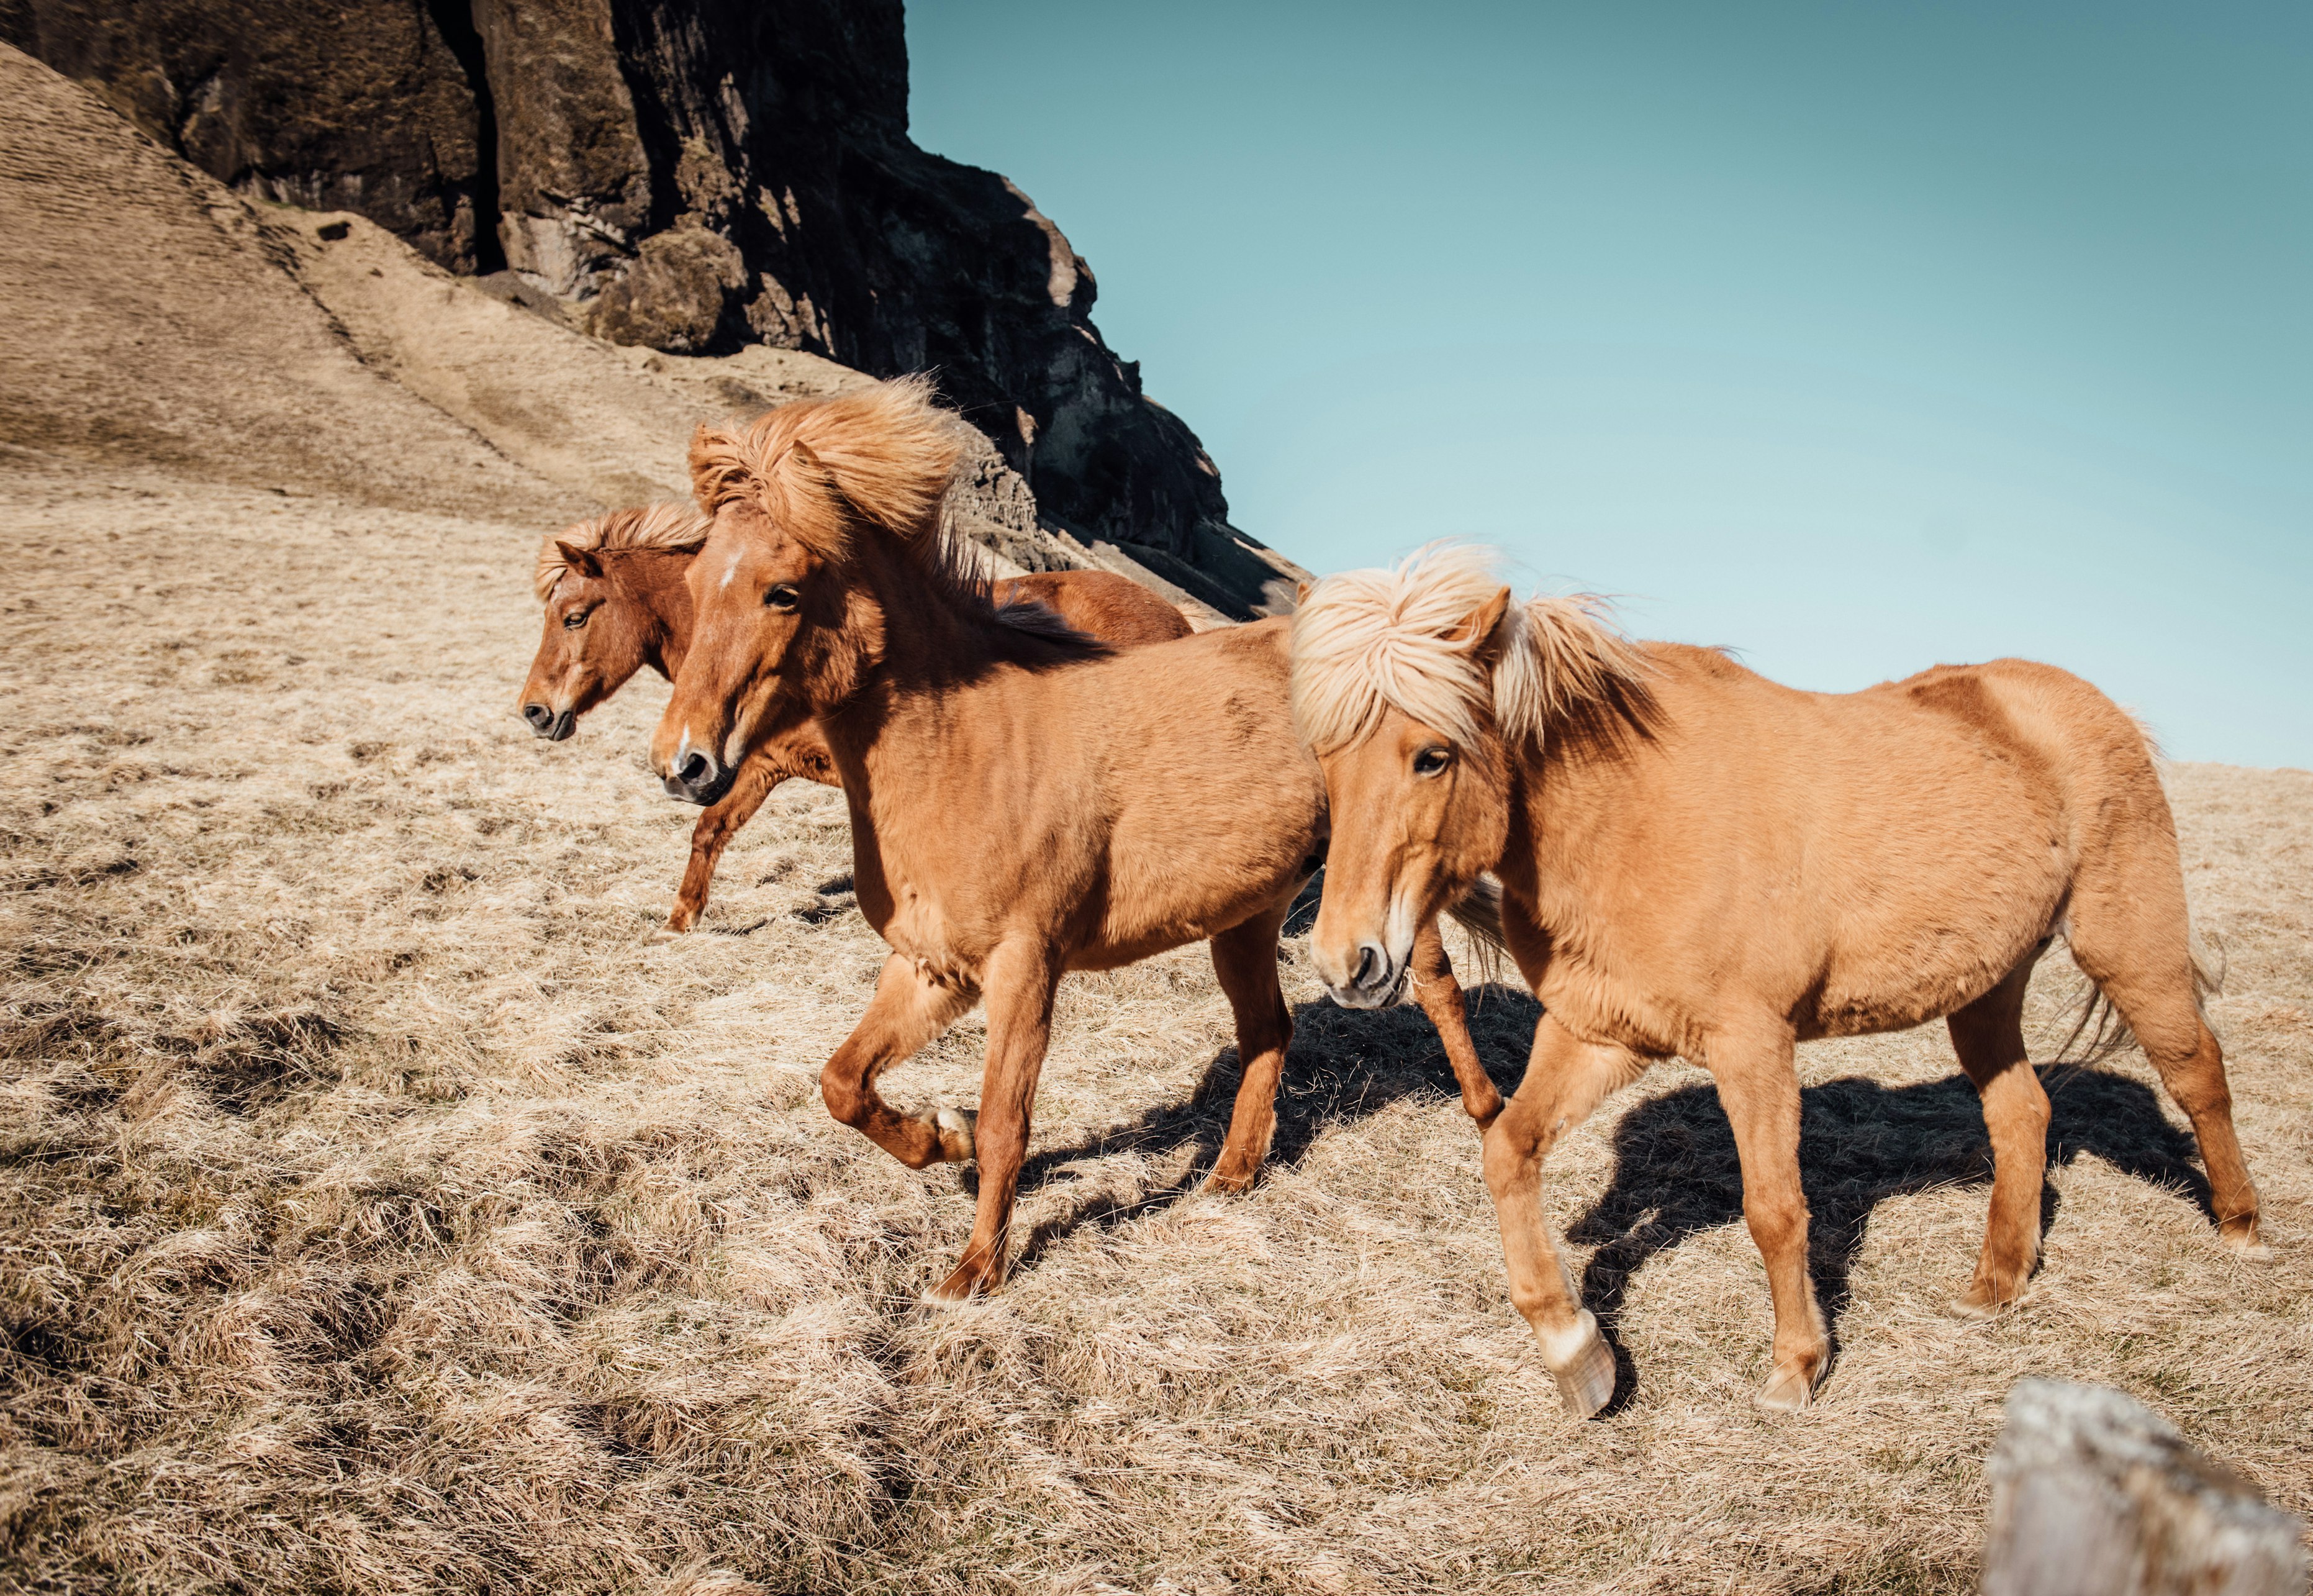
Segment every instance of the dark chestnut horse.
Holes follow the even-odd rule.
[[[1268,621],[1120,651],[993,597],[960,571],[939,516],[956,455],[950,422],[919,382],[902,381],[777,410],[745,428],[700,431],[690,450],[695,491],[716,521],[689,574],[697,630],[653,745],[653,764],[677,791],[712,800],[749,747],[809,717],[819,721],[849,803],[858,906],[893,949],[866,1013],[821,1076],[828,1108],[909,1166],[978,1160],[977,1222],[961,1263],[932,1296],[949,1301],[1000,1285],[1007,1272],[1009,1226],[1057,987],[1067,971],[1112,968],[1206,939],[1235,1019],[1243,1080],[1210,1184],[1235,1191],[1253,1182],[1272,1140],[1279,1074],[1293,1027],[1278,976],[1279,930],[1325,841],[1322,777],[1290,726],[1284,622]],[[984,998],[989,1032],[980,1109],[901,1114],[881,1098],[876,1081]],[[1443,1036],[1472,1116],[1487,1124],[1500,1102],[1473,1047],[1434,917],[1417,928],[1410,984]]]
[[[545,611],[543,634],[522,694],[520,713],[540,736],[558,741],[572,735],[579,719],[646,666],[671,680],[690,646],[692,609],[684,576],[710,524],[688,505],[657,504],[585,521],[543,540],[533,582]],[[728,792],[706,808],[694,825],[689,860],[666,928],[687,932],[702,914],[721,852],[778,786],[794,777],[837,787],[841,784],[816,725],[806,720],[756,747],[741,762]],[[1029,573],[994,584],[997,602],[1040,604],[1074,629],[1118,648],[1189,636],[1192,629],[1178,609],[1136,582],[1100,569]]]

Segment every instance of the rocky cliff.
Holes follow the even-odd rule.
[[[508,295],[613,342],[696,357],[757,343],[814,353],[877,375],[927,369],[1033,491],[1039,515],[1073,542],[1111,547],[1232,614],[1288,607],[1295,568],[1230,527],[1218,473],[1188,427],[1142,393],[1137,367],[1109,350],[1091,320],[1095,278],[1058,228],[1005,178],[925,154],[908,138],[904,22],[899,0],[361,0],[323,8],[276,0],[0,0],[0,36],[90,86],[152,136],[242,192],[313,209],[356,211],[453,272],[496,278]]]

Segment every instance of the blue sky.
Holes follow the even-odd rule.
[[[2313,767],[2313,4],[1743,4],[1317,5],[919,0],[909,11],[913,135],[925,148],[1007,173],[1059,223],[1097,273],[1102,331],[1212,451],[1238,525],[1317,571],[1381,562],[1441,534],[1499,544],[1527,585],[1611,591],[1640,634],[1734,646],[1751,666],[1799,686],[1845,690],[1945,661],[2022,653],[2074,668],[2145,716],[2177,757]]]

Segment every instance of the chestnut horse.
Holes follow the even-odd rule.
[[[1947,667],[1844,695],[1791,691],[1702,648],[1624,641],[1590,600],[1536,599],[1516,608],[1479,551],[1433,547],[1390,571],[1347,573],[1318,584],[1296,619],[1292,664],[1295,719],[1324,770],[1334,833],[1312,955],[1340,1002],[1370,1004],[1411,955],[1410,928],[1485,869],[1500,877],[1504,940],[1543,1008],[1525,1081],[1485,1135],[1484,1175],[1499,1211],[1513,1301],[1533,1327],[1571,1411],[1587,1417],[1611,1397],[1614,1363],[1554,1254],[1538,1203],[1542,1155],[1610,1093],[1674,1054],[1712,1073],[1739,1151],[1746,1219],[1768,1267],[1775,1318],[1772,1371],[1758,1400],[1766,1407],[1803,1407],[1825,1369],[1828,1344],[1808,1274],[1796,1042],[1900,1029],[1941,1016],[1981,1101],[1996,1162],[1987,1233],[1963,1307],[1986,1314],[2018,1300],[2036,1262],[2049,1102],[2027,1057],[2019,1018],[2033,964],[2056,935],[2137,1039],[2195,1129],[2224,1242],[2258,1254],[2258,1204],[2235,1136],[2221,1052],[2202,1013],[2176,833],[2143,731],[2095,688],[2055,667],[2018,660]]]
[[[646,666],[672,679],[689,648],[692,604],[682,577],[709,529],[707,519],[687,505],[660,504],[596,517],[543,540],[533,582],[545,611],[543,636],[523,691],[520,713],[540,736],[558,741],[572,735],[579,719]],[[690,930],[703,913],[720,853],[777,787],[793,776],[840,787],[831,760],[814,724],[805,722],[757,747],[742,762],[729,792],[702,813],[693,830],[690,859],[665,929],[678,933]],[[1116,647],[1186,637],[1192,630],[1177,607],[1126,578],[1096,569],[1025,574],[994,585],[997,601],[1040,603],[1073,628]]]
[[[919,381],[901,381],[778,410],[740,430],[699,430],[690,450],[696,493],[715,525],[688,575],[696,618],[693,642],[653,744],[653,763],[674,792],[711,802],[751,745],[816,718],[850,806],[857,904],[892,948],[867,1010],[821,1076],[827,1107],[910,1167],[978,1159],[977,1221],[960,1264],[931,1297],[952,1301],[999,1286],[1007,1272],[1008,1230],[1057,987],[1065,972],[1112,968],[1204,939],[1234,1014],[1243,1079],[1210,1185],[1238,1191],[1253,1182],[1273,1135],[1275,1094],[1292,1027],[1277,973],[1280,928],[1324,844],[1323,780],[1293,734],[1287,700],[1286,622],[1268,621],[1119,652],[992,597],[960,571],[938,518],[956,457],[948,419]],[[879,1096],[876,1081],[984,998],[989,1032],[980,1110],[901,1115]],[[1500,1099],[1480,1066],[1434,920],[1421,926],[1412,961],[1415,994],[1440,1031],[1473,1117],[1491,1121]]]

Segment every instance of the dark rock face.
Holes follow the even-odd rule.
[[[1289,606],[1291,567],[1229,527],[1218,472],[1188,427],[1142,394],[1137,367],[1109,351],[1091,321],[1095,279],[1060,231],[1003,177],[923,153],[908,139],[904,21],[900,0],[356,0],[312,8],[280,0],[0,0],[0,36],[91,84],[154,136],[225,180],[277,200],[363,212],[454,271],[513,270],[602,338],[682,353],[721,352],[751,340],[809,350],[880,375],[926,369],[1033,488],[1042,514],[1087,542],[1106,542],[1233,614]]]
[[[0,0],[0,38],[88,85],[152,137],[233,186],[308,208],[360,210],[453,270],[496,266],[491,163],[481,159],[480,119],[467,71],[427,4],[407,0],[333,6],[288,0]]]

